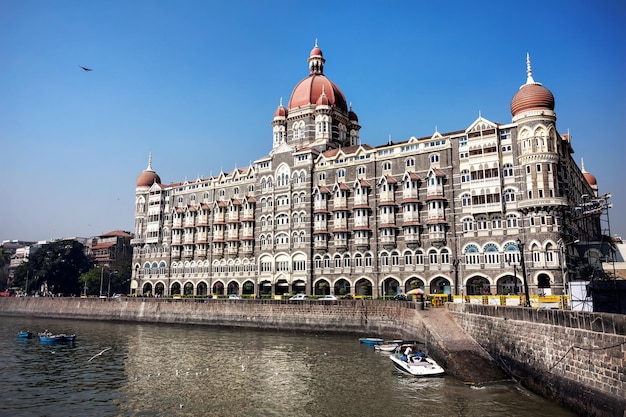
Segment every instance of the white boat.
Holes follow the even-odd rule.
[[[374,346],[375,350],[383,352],[391,352],[395,351],[397,347],[401,345],[403,341],[401,340],[389,340]]]
[[[390,355],[390,358],[396,368],[404,372],[414,376],[435,376],[444,374],[444,369],[436,363],[436,361],[421,352],[421,351],[416,354],[411,353],[407,354],[401,350],[402,346],[399,346],[394,353]]]

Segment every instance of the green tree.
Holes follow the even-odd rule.
[[[79,277],[79,281],[81,289],[81,294],[92,295],[99,295],[102,287],[102,295],[123,294],[127,294],[131,291],[129,287],[131,276],[131,257],[124,257],[119,259],[111,265],[96,265],[84,273]]]
[[[5,251],[4,245],[0,245],[0,291],[5,290],[7,285],[7,277],[6,268],[10,263],[10,254]]]
[[[37,251],[29,256],[29,260],[15,269],[14,285],[24,288],[28,285],[27,292],[31,293],[45,284],[49,292],[67,294],[80,294],[80,287],[79,276],[92,267],[92,260],[84,254],[84,244],[74,240],[61,240],[44,245]]]

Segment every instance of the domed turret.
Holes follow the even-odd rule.
[[[584,160],[581,157],[581,171],[585,179],[590,186],[598,188],[597,187],[597,180],[595,176],[585,170]]]
[[[157,173],[152,169],[151,165],[152,157],[150,152],[148,166],[137,178],[136,183],[136,188],[147,188],[151,187],[154,183],[161,184],[161,180]]]
[[[322,92],[316,102],[316,106],[319,107],[326,106],[326,107],[330,106],[330,102],[324,91],[324,86],[322,86]]]
[[[284,119],[287,117],[288,113],[287,109],[283,106],[282,98],[281,96],[279,105],[274,114],[274,119]]]
[[[303,106],[315,105],[324,91],[330,106],[336,106],[347,113],[347,102],[343,93],[337,85],[323,75],[323,71],[325,60],[316,40],[315,46],[312,50],[308,60],[310,73],[309,76],[299,82],[293,90],[288,105],[287,111]]]
[[[541,110],[541,109],[553,111],[555,107],[555,102],[554,97],[550,91],[541,85],[541,83],[535,82],[532,76],[532,72],[529,55],[527,53],[527,80],[526,84],[522,85],[513,98],[510,105],[511,113],[514,117],[522,112],[529,110]]]
[[[349,111],[348,116],[349,114],[349,120],[355,123],[358,123],[358,118],[356,114],[353,110],[352,108],[352,104],[350,103]]]

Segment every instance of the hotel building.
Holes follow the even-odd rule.
[[[164,184],[152,166],[152,157],[136,182],[132,293],[140,295],[187,295],[230,294],[272,296],[290,293],[353,295],[383,297],[421,287],[427,294],[514,294],[523,292],[522,265],[526,273],[530,294],[564,294],[569,273],[565,260],[577,251],[574,242],[600,240],[598,218],[576,216],[574,209],[585,196],[597,194],[596,179],[575,164],[570,136],[557,131],[554,95],[534,79],[528,57],[525,81],[510,102],[511,123],[500,124],[479,116],[470,126],[455,131],[372,146],[359,141],[360,122],[341,89],[325,75],[325,60],[317,42],[307,59],[309,74],[295,86],[286,107],[281,101],[271,121],[272,131],[271,150],[249,166],[208,178]]]

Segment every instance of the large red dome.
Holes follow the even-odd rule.
[[[329,105],[334,105],[347,112],[347,104],[345,96],[338,86],[321,74],[311,74],[306,78],[299,82],[294,89],[291,95],[288,106],[288,110],[307,105],[316,104],[323,90],[329,101]]]

